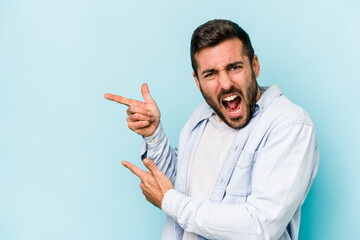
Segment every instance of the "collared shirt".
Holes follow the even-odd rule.
[[[178,149],[172,149],[161,125],[152,136],[146,138],[142,150],[142,157],[146,156],[153,160],[161,171],[165,173],[174,184],[174,188],[166,193],[162,202],[162,209],[167,215],[162,239],[171,240],[180,240],[184,230],[199,234],[199,239],[298,239],[301,207],[317,172],[319,157],[315,129],[310,117],[307,112],[287,99],[277,85],[268,88],[261,88],[263,93],[257,104],[256,109],[248,125],[241,129],[233,141],[211,195],[210,200],[206,201],[188,197],[189,171],[196,147],[200,140],[207,121],[214,112],[206,103],[201,104],[191,116],[181,132]]]
[[[239,130],[230,127],[215,114],[213,114],[207,122],[203,133],[199,143],[196,149],[195,155],[189,170],[190,171],[189,188],[188,196],[203,200],[209,200],[217,179],[232,143]],[[198,235],[185,231],[184,231],[182,240],[198,240]]]

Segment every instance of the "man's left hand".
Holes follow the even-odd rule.
[[[122,164],[140,178],[141,181],[140,186],[144,195],[147,198],[145,199],[161,209],[162,200],[165,194],[168,190],[173,188],[173,185],[168,177],[158,169],[153,161],[148,158],[143,159],[143,163],[149,171],[148,172],[144,171],[136,166],[126,161],[122,161]]]

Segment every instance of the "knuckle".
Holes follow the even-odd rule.
[[[138,128],[142,128],[144,124],[142,122],[138,122],[137,125]]]
[[[165,177],[164,175],[159,169],[157,172],[156,170],[155,176],[156,174],[156,179],[158,179],[160,181],[167,179],[166,175]]]
[[[136,106],[133,105],[129,107],[129,111],[132,113],[134,113],[136,110]]]

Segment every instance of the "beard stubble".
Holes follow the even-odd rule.
[[[217,100],[218,104],[208,95],[204,92],[201,86],[200,81],[199,84],[200,90],[205,100],[215,112],[219,117],[222,120],[230,127],[236,129],[240,129],[244,127],[249,123],[252,116],[255,110],[257,93],[258,91],[258,87],[254,71],[252,71],[252,83],[246,90],[245,95],[242,90],[234,87],[234,86],[227,90],[222,90],[218,96],[217,95]],[[230,120],[226,119],[220,110],[222,106],[221,100],[222,96],[231,93],[237,93],[241,96],[241,101],[245,101],[245,115],[235,118],[231,118]]]

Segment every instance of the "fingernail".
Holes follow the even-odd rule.
[[[143,161],[144,164],[148,164],[149,163],[149,159],[147,158],[146,157]]]
[[[152,115],[150,111],[148,111],[147,114],[149,116],[151,116]]]

